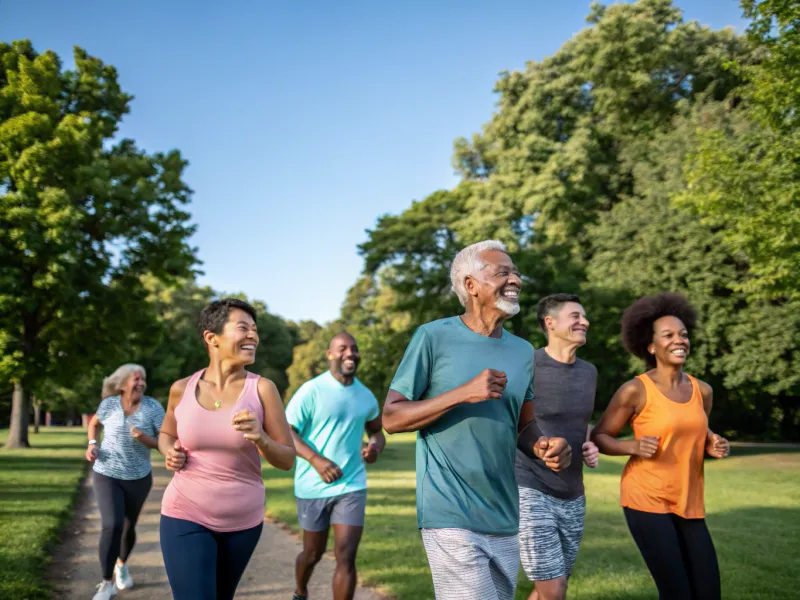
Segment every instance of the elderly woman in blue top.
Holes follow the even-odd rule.
[[[116,595],[118,589],[126,589],[134,586],[126,564],[136,540],[135,525],[152,485],[150,449],[157,448],[157,439],[165,414],[163,407],[155,399],[143,395],[146,387],[146,372],[140,365],[125,364],[103,381],[102,400],[88,427],[89,444],[85,456],[93,464],[94,487],[102,524],[99,553],[103,579],[93,600],[107,600]],[[104,431],[102,443],[97,445],[97,427],[102,427]]]
[[[504,330],[504,322],[519,312],[520,274],[500,241],[485,241],[466,247],[455,257],[451,269],[452,286],[466,313],[426,324],[417,329],[394,376],[383,410],[383,425],[387,432],[418,431],[416,457],[417,479],[417,516],[432,575],[437,600],[513,600],[520,560],[517,536],[519,525],[518,490],[514,470],[515,451],[517,446],[555,470],[567,468],[572,455],[565,439],[541,437],[531,411],[522,408],[533,399],[533,348],[528,342]]]

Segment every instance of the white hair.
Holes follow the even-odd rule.
[[[450,273],[452,289],[458,298],[462,306],[466,306],[469,296],[465,286],[465,281],[467,276],[473,276],[482,269],[486,267],[487,263],[481,259],[481,254],[486,251],[491,250],[498,250],[503,252],[507,252],[507,246],[498,240],[485,240],[473,244],[464,248],[457,254],[452,263]]]
[[[109,376],[103,380],[101,398],[103,399],[120,394],[123,386],[129,377],[136,372],[139,372],[146,377],[146,372],[144,368],[137,364],[128,363],[123,365],[118,368]]]

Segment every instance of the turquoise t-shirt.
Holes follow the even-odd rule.
[[[418,432],[416,448],[416,490],[418,527],[423,528],[461,528],[488,534],[509,535],[518,533],[519,514],[518,493],[514,470],[518,418],[522,403],[533,399],[533,347],[528,342],[505,331],[499,339],[483,336],[469,329],[458,316],[425,324],[415,331],[390,387],[410,400],[422,400],[434,397],[465,384],[487,368],[504,371],[508,380],[502,399],[457,405],[428,427]]]
[[[326,498],[365,489],[367,485],[365,465],[361,455],[362,441],[366,424],[379,416],[379,406],[374,394],[356,378],[350,386],[344,386],[328,371],[301,385],[287,405],[286,414],[288,422],[298,434],[314,451],[337,464],[344,474],[340,479],[330,484],[325,483],[310,463],[298,457],[295,466],[295,497],[306,499]]]

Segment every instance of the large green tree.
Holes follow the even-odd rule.
[[[186,208],[192,192],[181,178],[187,163],[177,151],[149,154],[127,139],[115,139],[119,123],[129,109],[132,97],[121,90],[115,69],[77,47],[74,52],[75,70],[64,70],[58,56],[50,51],[38,54],[27,40],[0,44],[0,293],[0,378],[12,381],[14,388],[9,447],[28,446],[27,425],[31,394],[38,380],[66,381],[71,374],[109,359],[109,352],[132,331],[147,330],[137,309],[148,296],[141,279],[146,273],[163,280],[190,274],[196,259],[188,240],[193,231]]]
[[[588,26],[542,62],[529,62],[523,71],[503,74],[497,84],[498,109],[479,135],[455,141],[454,163],[463,179],[453,190],[435,192],[398,215],[382,216],[361,248],[367,276],[378,274],[395,293],[395,309],[411,315],[410,326],[457,312],[460,306],[449,291],[449,263],[459,248],[481,239],[496,238],[507,243],[526,280],[520,316],[509,322],[509,329],[539,345],[544,343],[535,319],[535,303],[541,296],[558,291],[583,293],[593,324],[590,344],[582,354],[613,374],[628,368],[618,340],[618,314],[632,296],[631,290],[585,284],[585,269],[596,248],[589,229],[614,207],[633,195],[636,183],[633,169],[643,144],[669,130],[684,106],[712,99],[723,100],[742,80],[725,66],[733,58],[748,62],[749,44],[729,30],[714,31],[683,19],[680,11],[667,0],[641,0],[632,4],[592,5]],[[604,377],[599,395],[601,407],[618,381]],[[402,352],[402,344],[393,356],[395,365]]]
[[[724,106],[709,105],[705,120],[697,124],[694,146],[686,161],[687,188],[675,198],[681,205],[690,209],[707,223],[723,230],[722,240],[734,251],[743,254],[750,266],[749,276],[736,284],[749,295],[780,302],[800,299],[800,273],[796,267],[800,262],[800,115],[797,108],[800,102],[800,4],[794,0],[743,0],[745,16],[752,19],[747,35],[759,59],[750,63],[732,59],[730,69],[746,78],[746,82]]]
[[[730,60],[747,60],[749,45],[730,30],[717,31],[683,20],[681,11],[668,0],[643,0],[607,6],[593,3],[588,20],[590,25],[564,44],[556,53],[539,62],[529,62],[524,70],[503,74],[494,89],[499,96],[497,110],[479,135],[456,141],[455,164],[466,181],[473,183],[465,201],[467,213],[457,228],[467,240],[496,237],[523,247],[532,242],[543,249],[549,244],[568,245],[577,257],[590,257],[592,245],[585,228],[630,193],[634,183],[626,162],[643,138],[650,138],[669,128],[681,102],[693,102],[708,98],[723,100],[741,79],[725,66]]]

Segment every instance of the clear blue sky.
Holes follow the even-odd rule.
[[[523,68],[526,61],[547,57],[584,26],[589,0],[438,1],[354,2],[136,0],[0,0],[0,41],[30,38],[38,51],[53,49],[69,64],[74,44],[118,68],[123,89],[136,97],[120,131],[149,151],[179,149],[190,162],[185,178],[196,193],[190,208],[199,230],[193,239],[203,263],[202,284],[264,300],[271,311],[291,319],[335,319],[347,289],[363,268],[356,247],[381,214],[400,212],[416,199],[458,183],[451,166],[452,140],[478,131],[494,110],[493,86],[499,72]],[[737,0],[680,0],[686,17],[714,27],[743,26]]]

